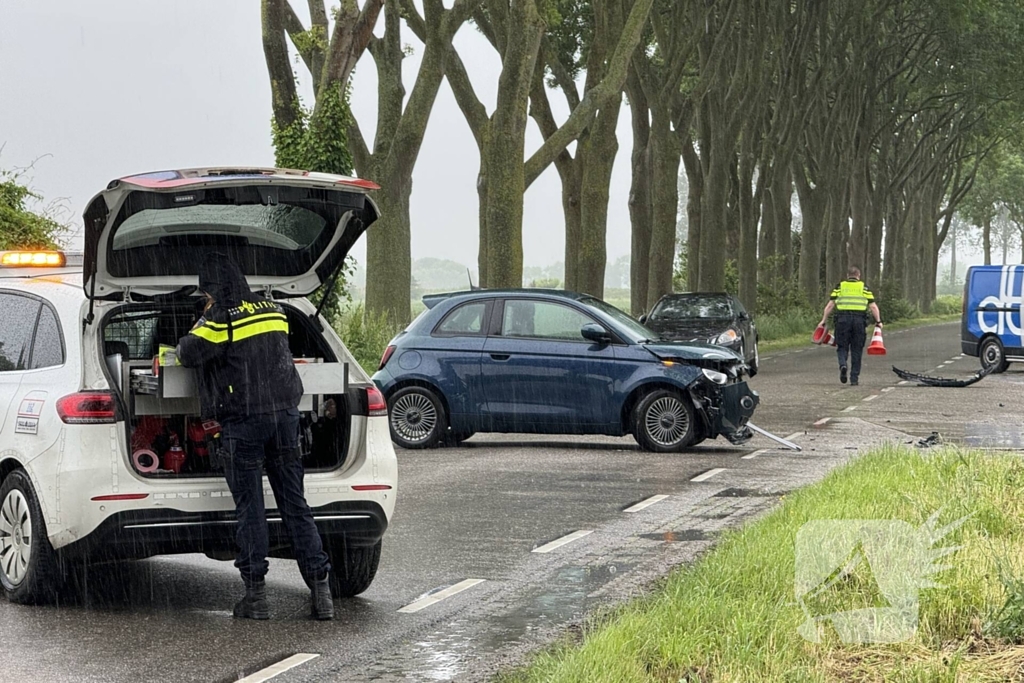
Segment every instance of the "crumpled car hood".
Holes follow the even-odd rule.
[[[705,343],[691,342],[659,342],[645,345],[645,348],[661,360],[672,360],[695,361],[705,360],[742,362],[742,358],[734,352],[726,348]]]

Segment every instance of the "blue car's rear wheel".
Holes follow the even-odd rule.
[[[664,453],[682,451],[695,442],[695,418],[693,404],[681,393],[664,389],[658,389],[647,394],[638,403],[633,414],[633,429],[635,438],[644,450]]]
[[[412,386],[398,390],[389,399],[389,420],[392,439],[400,447],[408,449],[420,449],[436,447],[447,433],[448,420],[443,404],[435,392],[425,387]]]

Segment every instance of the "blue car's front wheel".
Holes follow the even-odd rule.
[[[681,451],[694,443],[695,427],[695,417],[692,403],[681,393],[665,389],[656,389],[647,394],[637,403],[633,416],[633,430],[635,438],[644,450],[664,453]]]
[[[448,420],[443,404],[435,392],[425,387],[411,386],[396,391],[389,399],[389,418],[392,440],[401,447],[407,449],[422,449],[436,447],[447,432]]]

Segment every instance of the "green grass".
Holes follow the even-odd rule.
[[[1024,648],[1016,644],[1024,633],[1024,465],[1017,456],[952,450],[925,452],[883,447],[830,474],[825,480],[785,497],[781,506],[764,518],[725,535],[720,544],[696,564],[674,572],[656,592],[586,626],[581,645],[566,643],[538,656],[529,667],[500,675],[497,680],[507,683],[734,681],[979,681],[1008,681],[1024,660]],[[943,561],[951,567],[934,577],[942,586],[921,591],[919,631],[909,642],[892,645],[846,645],[829,630],[819,645],[804,640],[796,630],[806,617],[794,599],[795,537],[802,524],[812,520],[847,519],[902,520],[918,528],[937,509],[944,524],[970,514],[966,523],[937,545],[963,547]],[[862,606],[871,578],[862,567],[834,591],[833,602],[849,602],[843,610]]]
[[[360,303],[344,309],[332,322],[332,326],[342,339],[348,349],[367,373],[372,375],[377,369],[382,355],[389,341],[401,330],[402,326],[394,324],[384,316],[374,316],[367,313]]]

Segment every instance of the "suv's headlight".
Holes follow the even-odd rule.
[[[724,373],[713,370],[702,368],[702,372],[707,379],[716,384],[721,385],[727,384],[728,376]]]
[[[732,329],[728,329],[713,340],[712,343],[718,345],[729,345],[737,341],[739,337],[736,331]]]

